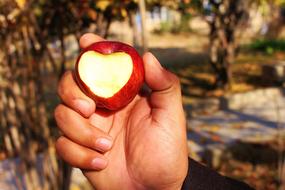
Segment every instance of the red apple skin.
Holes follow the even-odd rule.
[[[75,69],[74,76],[75,80],[82,91],[96,102],[96,107],[103,108],[113,111],[119,110],[124,107],[132,101],[138,93],[142,86],[144,82],[144,77],[145,75],[143,61],[141,57],[137,51],[131,46],[120,42],[112,41],[100,41],[102,42],[97,42],[84,49],[79,56],[75,65]],[[118,52],[122,52],[126,53],[131,57],[133,64],[133,71],[128,81],[125,86],[121,88],[118,92],[111,97],[107,98],[102,97],[98,96],[92,92],[89,88],[81,79],[79,75],[78,67],[79,61],[81,57],[86,51],[94,51],[106,55]]]

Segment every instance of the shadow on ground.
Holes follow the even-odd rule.
[[[252,163],[253,165],[260,164],[264,164],[277,165],[278,161],[278,157],[280,153],[277,149],[268,144],[252,143],[241,142],[237,142],[230,146],[229,146],[225,152],[230,153],[234,159],[241,161],[246,162]],[[283,156],[284,154],[284,149],[283,151]]]
[[[208,54],[204,52],[194,53],[184,48],[152,48],[150,51],[154,53],[154,54],[160,61],[165,67],[174,73],[179,77],[181,81],[182,91],[184,96],[195,97],[204,97],[207,91],[213,90],[214,78],[213,72],[208,63],[209,59]]]
[[[159,60],[165,67],[176,74],[181,80],[182,89],[183,95],[187,97],[200,98],[210,97],[217,94],[211,92],[215,91],[214,86],[215,76],[211,67],[209,63],[209,55],[205,49],[200,52],[194,52],[189,49],[185,48],[151,48],[150,50]],[[264,55],[250,55],[246,54],[237,57],[236,62],[232,65],[233,75],[233,92],[240,91],[245,91],[254,89],[262,87],[274,86],[278,86],[278,84],[272,83],[262,80],[261,71],[261,65],[265,63],[259,60],[263,60]],[[223,95],[220,92],[219,95]]]

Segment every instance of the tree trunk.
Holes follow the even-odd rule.
[[[140,15],[141,19],[141,30],[142,40],[142,44],[144,52],[146,52],[148,49],[148,34],[146,26],[146,11],[145,0],[138,0],[139,6]]]
[[[272,2],[269,4],[270,8],[270,13],[269,17],[268,30],[265,36],[266,38],[267,39],[272,40],[278,38],[280,35],[284,26],[284,15],[281,14],[284,8],[280,8],[280,6],[275,5],[274,2]]]
[[[210,47],[210,61],[212,68],[214,71],[216,76],[215,85],[216,88],[229,89],[231,88],[232,71],[231,67],[234,61],[235,55],[234,53],[235,49],[234,42],[230,42],[230,46],[228,43],[225,47],[221,46],[221,43],[222,39],[220,39],[217,35],[212,41]]]
[[[236,35],[236,31],[239,30],[241,25],[244,26],[244,21],[248,14],[249,1],[233,0],[224,0],[217,2],[214,0],[210,0],[210,4],[214,7],[212,11],[213,11],[213,18],[209,21],[210,29],[210,63],[216,75],[215,88],[222,88],[228,90],[231,88],[232,82],[232,65],[235,59],[236,41],[235,37]]]
[[[133,46],[135,47],[139,47],[139,37],[140,39],[138,28],[136,22],[136,18],[135,11],[128,11],[128,15],[130,27],[132,28],[133,34]]]
[[[66,70],[66,60],[65,51],[66,47],[65,49],[64,34],[63,28],[62,26],[59,30],[60,45],[61,49],[61,64],[59,76],[60,78],[63,75]]]
[[[95,33],[100,36],[104,35],[103,34],[104,17],[103,13],[98,13],[96,21],[96,28]]]
[[[106,40],[107,39],[109,35],[109,30],[111,25],[112,19],[111,15],[110,17],[107,18],[106,25],[104,32],[105,32],[103,36]]]
[[[234,59],[228,57],[233,56],[231,52],[228,51],[228,44],[225,38],[225,35],[218,34],[220,33],[224,33],[224,29],[217,28],[216,24],[214,23],[212,24],[211,24],[210,45],[210,62],[213,70],[214,70],[216,78],[215,81],[215,88],[219,88],[226,89],[231,77],[231,62],[228,62],[233,60]]]

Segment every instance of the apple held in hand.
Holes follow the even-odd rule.
[[[109,110],[118,110],[130,103],[138,93],[144,82],[144,71],[143,60],[134,48],[126,44],[120,42],[106,41],[102,41],[93,44],[85,49],[83,51],[78,58],[75,67],[75,79],[82,91],[96,102],[97,107],[105,108]]]

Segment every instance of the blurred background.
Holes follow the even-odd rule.
[[[152,51],[165,67],[178,75],[181,80],[184,107],[187,120],[189,155],[194,159],[199,161],[223,174],[245,182],[259,190],[285,190],[285,88],[285,0],[73,0],[0,0],[0,190],[11,190],[58,189],[84,190],[92,189],[79,170],[70,168],[59,160],[55,153],[54,143],[58,133],[52,112],[59,101],[56,92],[58,79],[66,70],[73,69],[76,58],[80,52],[78,41],[81,35],[87,32],[92,32],[111,40],[119,40],[130,44],[137,48],[141,54],[146,51]]]

